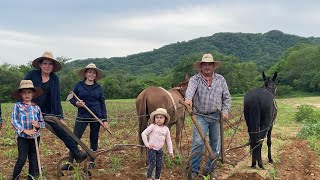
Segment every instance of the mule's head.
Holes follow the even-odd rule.
[[[173,88],[176,89],[180,92],[183,97],[185,97],[186,92],[188,85],[189,80],[189,76],[186,74],[184,81],[179,83],[178,85]]]
[[[276,88],[275,81],[277,76],[277,72],[275,72],[271,80],[271,77],[266,77],[263,71],[262,74],[264,82],[264,86],[267,90],[271,91],[275,96],[276,92]]]

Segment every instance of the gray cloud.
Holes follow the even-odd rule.
[[[210,3],[197,4],[195,0],[185,4],[173,4],[173,6],[162,6],[149,8],[150,4],[143,8],[126,7],[122,9],[115,5],[105,9],[101,7],[102,0],[97,3],[101,6],[93,11],[96,4],[88,5],[87,10],[83,1],[74,8],[67,9],[59,0],[60,4],[46,4],[56,8],[61,8],[62,11],[42,10],[28,9],[29,14],[22,15],[10,16],[16,12],[0,12],[0,63],[23,64],[39,56],[46,50],[50,50],[57,56],[63,56],[78,59],[93,57],[106,57],[123,56],[146,51],[179,41],[186,41],[196,38],[211,35],[218,32],[242,32],[263,33],[273,29],[277,29],[292,34],[303,36],[319,36],[320,28],[319,12],[317,8],[319,4],[313,4],[307,1],[302,2],[288,1],[258,1],[254,2],[250,1],[218,1]]]

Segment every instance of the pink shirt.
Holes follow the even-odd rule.
[[[159,126],[155,124],[152,124],[146,128],[141,134],[143,142],[144,142],[145,146],[152,144],[154,150],[160,150],[164,145],[165,141],[166,141],[168,148],[169,153],[173,153],[172,143],[169,128],[166,126]],[[150,134],[149,138],[149,142],[148,143],[147,135],[148,135]]]

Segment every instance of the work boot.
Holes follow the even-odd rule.
[[[83,152],[80,151],[74,155],[76,162],[79,163],[83,162],[87,157],[87,154]]]
[[[94,169],[95,167],[95,163],[91,161],[90,163],[89,161],[88,169]]]
[[[61,167],[61,170],[68,170],[72,171],[74,169],[72,163],[68,162],[64,163]]]

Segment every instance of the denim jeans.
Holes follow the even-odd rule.
[[[220,122],[218,121],[220,117],[219,113],[213,113],[208,115],[214,118],[217,119],[215,120],[211,119],[201,116],[197,115],[197,120],[203,132],[205,137],[206,137],[208,132],[209,132],[209,142],[210,146],[213,151],[215,158],[219,153],[221,148],[220,137]],[[205,148],[204,142],[194,124],[193,131],[192,153],[197,152],[204,152],[204,146]],[[198,155],[200,156],[193,156],[192,160],[191,161],[191,165],[192,171],[198,173],[199,171],[200,164],[202,160],[202,156]],[[216,165],[216,161],[210,168],[211,162],[212,164],[212,159],[209,159],[204,170],[212,173]]]
[[[83,135],[85,130],[89,123],[90,129],[90,148],[94,151],[96,151],[98,148],[98,141],[99,137],[100,123],[98,122],[86,122],[76,121],[74,127],[73,133],[74,133],[80,140]],[[71,153],[70,155],[69,162],[73,162],[74,158]],[[91,161],[94,161],[94,159],[91,159]]]
[[[28,179],[33,179],[30,177],[33,176],[37,176],[40,174],[39,173],[36,150],[35,141],[34,139],[29,139],[21,137],[19,137],[17,138],[18,148],[18,158],[15,164],[13,172],[13,175],[12,179],[15,180],[19,179],[19,176],[24,165],[25,165],[27,158],[29,159],[29,172],[28,172],[31,176],[28,176]],[[40,137],[38,137],[38,144],[40,141]]]

